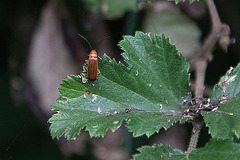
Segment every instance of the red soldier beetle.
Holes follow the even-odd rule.
[[[84,66],[87,67],[87,77],[89,81],[89,82],[94,83],[97,79],[99,73],[100,75],[100,70],[98,68],[98,60],[100,60],[100,58],[98,58],[97,52],[94,50],[93,49],[91,45],[86,38],[79,34],[78,35],[80,36],[88,43],[92,50],[89,55],[89,59],[84,61],[88,62],[88,64]]]
[[[97,55],[97,52],[94,50],[93,50],[90,52],[89,59],[85,61],[89,63],[86,65],[87,69],[87,77],[90,82],[93,83],[97,80],[98,74],[99,73],[100,75],[100,70],[98,68],[98,60],[100,60]]]

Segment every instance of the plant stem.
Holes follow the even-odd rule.
[[[211,59],[211,55],[213,47],[214,47],[218,40],[220,40],[227,37],[229,38],[230,30],[228,30],[228,26],[224,24],[221,23],[219,16],[214,3],[213,0],[206,0],[207,4],[208,4],[209,12],[211,17],[212,25],[211,33],[207,36],[202,45],[194,60],[195,62],[196,73],[195,94],[195,98],[201,98],[203,97],[204,87],[205,74],[207,66],[207,62]],[[188,155],[196,148],[200,131],[202,126],[204,123],[203,117],[200,115],[193,119],[193,128],[192,133],[187,151],[186,152],[187,158],[188,160]],[[225,42],[225,46],[221,46],[224,50],[230,44]]]
[[[211,16],[212,26],[212,32],[219,32],[222,25],[222,24],[219,17],[216,7],[213,1],[214,0],[206,0],[206,1],[208,5],[209,11]]]
[[[196,68],[196,84],[195,93],[195,97],[199,98],[203,97],[204,85],[205,76],[205,72],[207,67],[207,61],[203,58],[199,58],[196,62],[197,67]]]
[[[187,156],[187,158],[189,154],[196,148],[198,140],[199,134],[201,130],[201,128],[204,122],[203,119],[203,117],[201,116],[199,117],[195,119],[194,119],[192,123],[193,123],[192,135],[190,141],[188,149],[185,153]]]
[[[205,74],[207,66],[207,61],[211,59],[211,52],[216,43],[219,38],[219,36],[218,34],[222,25],[219,17],[214,3],[213,0],[206,0],[208,5],[209,11],[211,18],[212,24],[212,28],[211,33],[207,36],[202,45],[195,59],[196,77],[196,78],[195,97],[199,97],[197,98],[203,97],[204,86]]]

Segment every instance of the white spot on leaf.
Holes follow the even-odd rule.
[[[139,74],[138,70],[137,72],[136,70],[136,76],[140,75]]]
[[[97,95],[93,94],[92,97],[92,102],[95,102],[97,98]]]
[[[162,108],[162,104],[160,104],[160,111]]]
[[[98,113],[101,113],[101,110],[99,106],[98,109]]]
[[[82,83],[86,83],[87,81],[87,79],[82,75],[81,74],[82,79]]]
[[[118,124],[119,121],[114,121],[113,124]]]
[[[227,73],[230,74],[234,68],[231,66],[229,70],[228,69]]]
[[[70,140],[78,140],[76,139],[78,138],[74,137]]]
[[[222,90],[225,94],[225,92],[229,83],[235,81],[235,78],[238,76],[236,75],[232,76],[227,76],[225,77],[225,81],[223,81],[221,85],[222,85]]]

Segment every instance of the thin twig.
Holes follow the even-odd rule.
[[[193,150],[196,148],[197,144],[200,131],[204,121],[203,122],[203,117],[201,116],[202,117],[198,117],[198,118],[193,120],[193,126],[192,135],[190,141],[190,143],[188,149],[185,153],[187,156],[188,159],[188,156],[192,151]]]
[[[227,26],[226,24],[222,24],[221,22],[213,0],[206,0],[206,1],[208,5],[210,16],[211,16],[212,26],[211,32],[204,41],[202,46],[196,56],[195,61],[196,74],[195,93],[195,97],[199,97],[202,98],[203,96],[205,75],[207,66],[207,62],[211,59],[211,55],[213,47],[216,45],[217,41],[227,37],[229,38],[230,30]],[[186,152],[187,158],[190,153],[196,148],[200,131],[202,126],[204,123],[203,117],[201,116],[193,120],[193,128],[188,149]],[[226,49],[229,44],[230,43],[225,43],[225,46],[221,46],[225,51]]]
[[[205,72],[207,67],[207,61],[203,58],[199,58],[196,62],[197,67],[196,68],[196,84],[195,93],[195,97],[203,97],[204,85],[205,76]]]
[[[212,26],[212,32],[216,32],[215,33],[219,32],[222,24],[219,17],[216,7],[213,1],[214,0],[209,0],[205,1],[207,2],[209,10],[211,16]]]
[[[198,53],[195,60],[196,61],[195,65],[196,69],[196,80],[195,97],[203,97],[204,85],[205,74],[207,66],[207,61],[210,60],[211,54],[211,52],[216,43],[219,39],[219,33],[221,29],[222,24],[219,17],[214,3],[213,0],[206,0],[207,2],[211,18],[212,24],[212,28],[211,32],[207,37],[203,43],[203,44]]]

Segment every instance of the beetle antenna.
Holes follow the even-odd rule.
[[[77,35],[84,39],[88,44],[91,48],[93,51],[93,48],[89,41],[83,36],[81,34],[77,33]]]
[[[110,35],[106,36],[104,36],[106,37],[102,39],[97,43],[96,47],[97,49],[99,45],[105,40],[110,38]]]

